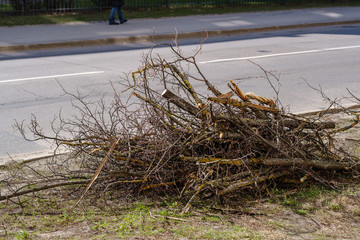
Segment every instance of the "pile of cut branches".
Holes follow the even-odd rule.
[[[323,121],[321,117],[312,118],[286,113],[279,105],[278,99],[270,99],[251,93],[244,93],[236,82],[231,80],[227,83],[228,91],[222,92],[204,76],[195,60],[195,56],[185,57],[170,45],[176,56],[175,60],[169,62],[150,53],[144,60],[144,65],[127,79],[125,86],[132,96],[124,104],[123,93],[116,93],[114,101],[108,109],[102,101],[94,107],[84,101],[81,97],[73,95],[83,104],[79,116],[74,120],[61,120],[60,128],[55,130],[56,136],[48,137],[41,132],[35,118],[30,128],[36,139],[53,139],[58,146],[67,146],[73,151],[87,154],[86,171],[82,170],[76,174],[87,177],[88,188],[93,184],[101,185],[104,189],[125,188],[134,193],[151,191],[160,194],[174,192],[187,202],[182,211],[187,212],[195,197],[224,196],[268,182],[285,181],[297,184],[311,178],[319,181],[322,172],[346,172],[351,175],[360,170],[359,158],[344,151],[334,143],[333,137],[337,132],[346,130],[356,125],[359,119],[357,114],[352,124],[338,128],[334,122]],[[269,77],[271,73],[264,71],[270,86],[277,92]],[[24,134],[24,126],[17,126]],[[66,130],[67,137],[66,138],[60,134]],[[96,172],[91,180],[88,174]]]

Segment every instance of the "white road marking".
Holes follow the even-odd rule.
[[[248,60],[257,59],[266,58],[282,56],[296,55],[303,54],[316,53],[334,51],[339,50],[343,50],[360,48],[360,45],[357,45],[353,46],[347,46],[343,47],[329,48],[313,50],[302,51],[292,52],[283,53],[254,56],[244,57],[234,58],[218,59],[207,61],[200,62],[200,64],[212,63],[216,63],[234,61]]]
[[[19,82],[24,81],[38,80],[45,79],[57,78],[68,77],[86,75],[101,74],[105,72],[103,71],[94,71],[92,72],[85,72],[66,74],[56,75],[46,76],[34,77],[28,78],[24,78],[5,80],[0,80],[0,83]]]

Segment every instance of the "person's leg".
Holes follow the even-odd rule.
[[[118,9],[118,15],[120,23],[122,24],[128,21],[127,20],[127,19],[124,18],[122,9],[120,6]]]
[[[110,12],[109,20],[109,24],[117,24],[119,23],[115,22],[115,16],[117,9],[116,7],[112,7],[111,11]]]

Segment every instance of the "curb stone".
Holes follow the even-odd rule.
[[[128,43],[132,43],[149,42],[160,41],[173,40],[175,36],[179,39],[200,38],[204,38],[207,36],[227,36],[244,34],[260,32],[273,31],[318,27],[327,26],[343,25],[354,24],[360,24],[360,20],[354,20],[350,21],[326,22],[317,23],[301,24],[290,25],[276,26],[242,29],[222,30],[218,30],[195,32],[180,33],[177,35],[172,34],[152,35],[129,36],[123,37],[88,40],[68,41],[64,42],[50,43],[30,44],[20,45],[4,46],[0,47],[0,53],[21,51],[40,50],[59,48],[82,47],[90,46],[107,45],[114,45]]]

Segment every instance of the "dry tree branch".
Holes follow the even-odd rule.
[[[49,184],[39,187],[32,188],[27,190],[19,191],[17,191],[13,193],[8,195],[0,196],[0,201],[7,200],[16,197],[28,194],[29,193],[33,193],[55,188],[59,187],[75,185],[80,185],[89,183],[89,180],[79,180],[75,181],[69,181],[51,184]]]
[[[111,146],[111,147],[107,153],[105,157],[101,163],[98,169],[89,183],[79,199],[75,204],[69,211],[69,214],[73,211],[83,198],[87,192],[93,184],[99,175],[106,162],[109,158],[112,152],[115,148],[117,144],[119,144],[121,137],[119,137]]]

